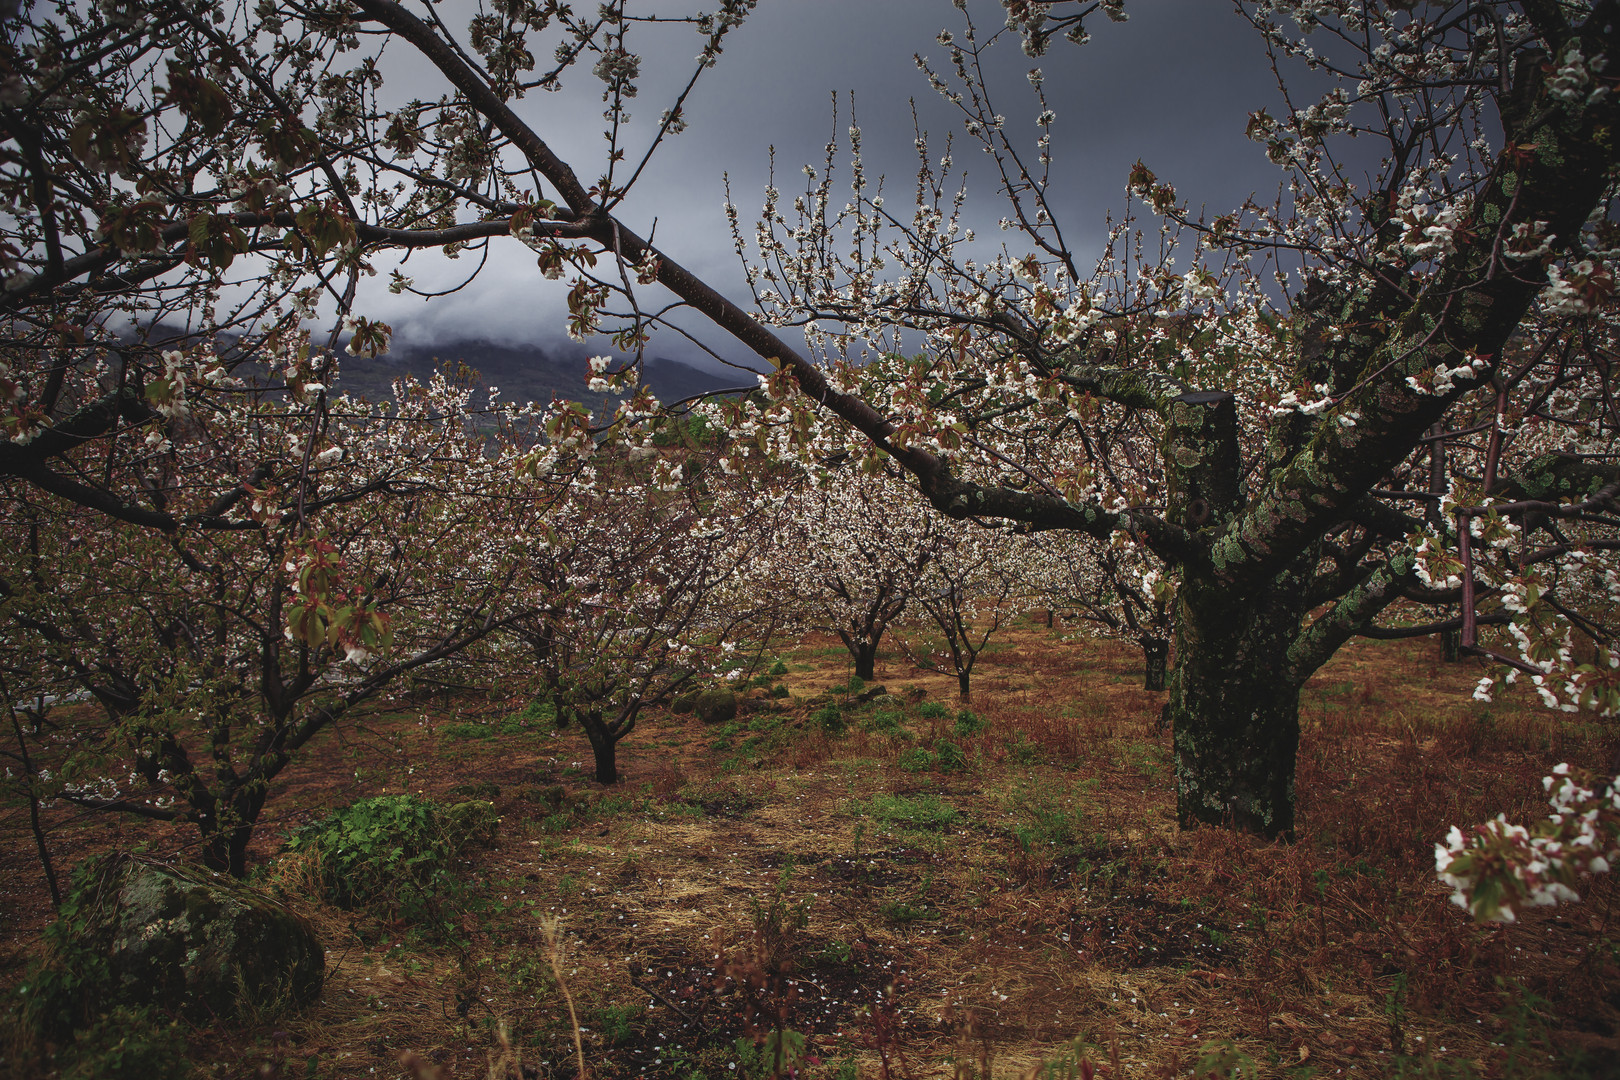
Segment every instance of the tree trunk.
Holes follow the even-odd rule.
[[[1461,630],[1449,629],[1440,632],[1441,656],[1443,661],[1449,663],[1458,662],[1461,658]]]
[[[1273,837],[1291,838],[1294,830],[1294,777],[1299,734],[1298,685],[1290,676],[1289,651],[1303,625],[1305,585],[1316,559],[1307,553],[1266,584],[1232,584],[1215,560],[1184,563],[1176,602],[1174,671],[1169,681],[1169,714],[1176,754],[1178,820],[1184,828],[1200,821]],[[1166,423],[1166,459],[1170,464],[1167,516],[1202,537],[1213,538],[1228,526],[1242,506],[1242,461],[1238,442],[1235,398],[1226,392],[1190,392],[1175,398]]]
[[[616,767],[616,742],[610,739],[592,743],[595,767],[595,781],[605,785],[617,784],[619,778]]]
[[[1166,670],[1170,643],[1162,637],[1144,636],[1139,640],[1144,652],[1145,667],[1144,680],[1144,689],[1151,691],[1163,691],[1166,687]]]
[[[1292,838],[1294,829],[1294,773],[1299,735],[1297,686],[1286,674],[1289,648],[1302,625],[1301,576],[1289,570],[1262,589],[1234,595],[1235,589],[1211,578],[1188,575],[1179,591],[1175,632],[1176,656],[1168,707],[1176,754],[1178,818],[1183,828],[1198,822],[1227,826],[1273,838]]]
[[[875,638],[869,641],[856,643],[849,648],[854,662],[856,676],[866,682],[875,682],[875,660],[877,652],[877,642]]]
[[[964,703],[970,701],[970,672],[958,670],[959,698]]]
[[[593,750],[594,764],[594,777],[597,782],[606,785],[618,784],[619,778],[616,766],[616,747],[618,739],[603,720],[600,713],[582,711],[577,717]]]
[[[253,836],[257,817],[263,802],[262,798],[249,798],[239,795],[232,800],[221,819],[209,814],[199,818],[198,823],[202,833],[202,862],[210,869],[229,874],[232,878],[243,878],[247,876],[246,850]]]

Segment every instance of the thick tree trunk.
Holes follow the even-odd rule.
[[[866,682],[871,682],[875,680],[875,660],[877,653],[877,644],[876,639],[868,642],[858,642],[851,646],[850,650],[854,663],[856,676]]]
[[[1174,634],[1176,661],[1169,683],[1168,709],[1176,753],[1178,819],[1184,828],[1200,821],[1273,837],[1292,837],[1294,829],[1294,781],[1298,739],[1298,687],[1289,674],[1289,650],[1301,629],[1306,581],[1315,561],[1307,554],[1263,586],[1232,584],[1215,560],[1184,565],[1177,600]],[[1169,516],[1201,536],[1213,537],[1230,524],[1243,501],[1235,398],[1223,392],[1192,392],[1175,398],[1166,427],[1166,459],[1170,464]]]
[[[603,720],[601,714],[585,712],[579,714],[578,718],[592,748],[594,761],[594,778],[599,784],[610,785],[618,783],[619,777],[616,766],[616,747],[618,738]]]
[[[959,695],[959,699],[964,703],[970,701],[970,674],[965,671],[958,671]]]
[[[1298,687],[1286,674],[1289,648],[1301,626],[1301,580],[1289,571],[1262,590],[1246,590],[1242,596],[1218,581],[1189,575],[1180,588],[1176,626],[1176,663],[1169,685],[1169,718],[1173,727],[1176,762],[1178,817],[1183,828],[1199,822],[1231,827],[1273,838],[1292,838],[1294,827],[1294,775],[1299,734]]]

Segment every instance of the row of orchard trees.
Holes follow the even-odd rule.
[[[1098,254],[1079,249],[1052,171],[1057,124],[1037,67],[1017,91],[1029,94],[1034,128],[1006,121],[983,60],[1000,38],[1018,38],[1031,58],[1130,30],[1127,0],[965,0],[925,76],[957,111],[1003,202],[1004,247],[977,242],[963,210],[968,195],[919,135],[919,180],[905,210],[886,207],[851,146],[850,194],[832,156],[791,196],[771,187],[751,240],[737,227],[754,304],[745,308],[643,238],[637,201],[652,153],[677,136],[697,78],[717,60],[755,0],[717,0],[712,11],[611,0],[588,11],[552,0],[502,0],[460,22],[444,5],[393,0],[27,0],[0,24],[0,320],[4,325],[7,702],[91,695],[134,755],[134,773],[73,776],[80,800],[194,819],[213,862],[236,866],[238,838],[268,786],[309,737],[399,677],[450,658],[527,623],[528,647],[541,664],[587,688],[605,681],[559,651],[558,605],[511,586],[547,554],[526,547],[552,509],[608,495],[599,442],[648,471],[649,529],[719,504],[696,489],[688,508],[655,477],[654,409],[644,392],[605,425],[566,407],[542,417],[505,409],[480,422],[511,438],[494,450],[455,416],[458,390],[426,387],[415,400],[366,407],[331,394],[337,332],[310,339],[316,312],[342,316],[351,351],[377,350],[388,334],[354,305],[361,277],[415,250],[508,247],[536,260],[535,286],[559,277],[576,335],[606,334],[630,357],[627,391],[651,334],[668,321],[694,335],[696,319],[759,359],[764,398],[710,414],[738,438],[706,476],[824,468],[894,469],[924,500],[954,520],[1101,545],[1114,561],[1071,585],[1076,604],[1150,638],[1162,601],[1176,648],[1166,714],[1174,730],[1178,816],[1286,837],[1293,829],[1299,688],[1345,641],[1362,634],[1456,629],[1462,647],[1530,679],[1553,707],[1620,712],[1614,613],[1620,588],[1620,402],[1614,392],[1619,14],[1612,0],[1240,0],[1233,15],[1264,40],[1283,93],[1253,114],[1246,135],[1280,170],[1279,197],[1211,216],[1193,212],[1144,162],[1126,180],[1131,201]],[[559,557],[552,582],[581,612],[659,611],[667,585],[655,544],[635,567]],[[608,122],[599,161],[564,160],[546,138],[559,110],[533,101],[574,78],[599,89]],[[644,60],[699,59],[655,123],[631,118]],[[569,707],[593,724],[634,723],[622,702],[665,692],[657,666],[602,697],[578,689]],[[416,101],[384,84],[398,55],[426,88]],[[182,349],[130,335],[167,320],[190,334]],[[130,784],[166,784],[173,806],[132,802]],[[692,517],[683,542],[697,562],[710,530]],[[604,641],[628,641],[641,617],[602,624]],[[739,522],[770,512],[751,498]],[[617,575],[645,572],[627,596]]]
[[[951,521],[882,474],[741,474],[726,466],[727,441],[712,437],[630,455],[563,432],[581,416],[569,407],[474,406],[468,378],[398,383],[393,401],[373,405],[252,359],[222,355],[212,342],[167,341],[159,346],[172,388],[140,443],[92,442],[65,460],[143,494],[125,513],[166,514],[168,527],[145,528],[20,482],[6,485],[5,543],[0,546],[0,676],[17,738],[15,753],[37,795],[92,808],[196,825],[207,864],[239,874],[259,815],[277,778],[321,732],[415,684],[527,688],[589,740],[599,782],[617,782],[616,750],[643,712],[709,680],[746,673],[781,635],[819,628],[839,635],[868,679],[882,634],[908,609],[933,632],[911,638],[918,663],[956,675],[965,696],[976,655],[1017,604],[1038,602],[1043,550],[1008,533]],[[94,401],[141,344],[119,343],[69,371],[63,393]],[[325,357],[320,378],[335,379],[339,362]],[[52,768],[33,769],[30,745]]]
[[[871,681],[885,636],[904,621],[905,633],[892,635],[891,647],[921,668],[955,676],[962,698],[969,697],[973,670],[981,651],[1010,618],[1034,608],[1059,609],[1095,634],[1136,637],[1150,653],[1163,642],[1164,590],[1148,563],[1132,558],[1128,543],[1109,546],[951,518],[938,512],[895,476],[848,467],[807,476],[791,485],[776,556],[797,626],[836,636],[848,651],[856,676]]]

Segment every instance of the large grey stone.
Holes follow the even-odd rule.
[[[159,1006],[196,1018],[266,1018],[317,998],[324,978],[324,948],[309,923],[275,900],[235,879],[198,867],[120,853],[99,858],[76,875],[74,890],[49,936],[52,945],[41,970],[32,981],[42,998],[30,1003],[46,1028],[74,1027],[114,1005]],[[73,1000],[61,1000],[64,989]]]

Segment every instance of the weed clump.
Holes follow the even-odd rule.
[[[831,735],[842,734],[846,729],[847,725],[842,711],[836,705],[826,705],[814,712],[811,716],[811,721],[825,732]]]
[[[963,709],[958,712],[953,732],[959,737],[971,737],[980,733],[988,727],[988,722],[969,709]]]
[[[910,772],[923,772],[936,771],[950,773],[963,771],[968,761],[961,747],[945,739],[936,740],[932,750],[921,747],[910,748],[899,755],[898,764],[904,770]]]
[[[423,917],[433,907],[435,898],[451,885],[450,863],[469,842],[491,843],[499,822],[491,802],[472,800],[447,806],[410,794],[381,796],[356,802],[298,830],[287,840],[287,850],[309,856],[325,900],[346,908],[383,901],[409,918]]]

